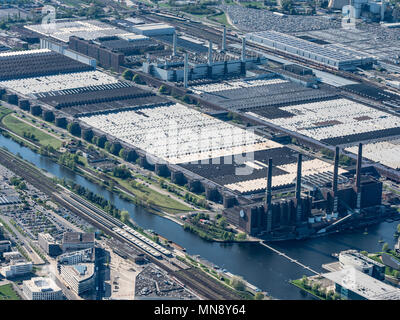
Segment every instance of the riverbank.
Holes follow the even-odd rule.
[[[65,166],[102,187],[107,188],[110,192],[114,192],[124,199],[137,205],[145,207],[149,212],[165,217],[183,227],[187,230],[208,241],[226,242],[231,243],[236,241],[241,242],[246,239],[246,235],[242,233],[232,233],[232,228],[221,227],[215,223],[203,226],[192,223],[188,224],[181,219],[176,217],[177,214],[205,213],[210,214],[209,210],[198,208],[199,205],[205,207],[209,206],[204,196],[195,194],[180,186],[176,185],[166,178],[162,178],[151,174],[147,176],[138,171],[126,178],[114,176],[114,173],[99,172],[89,166],[88,160],[81,156],[64,152],[59,152],[56,148],[76,139],[80,140],[83,149],[87,145],[94,149],[98,147],[80,138],[71,135],[67,132],[61,133],[52,128],[53,124],[45,122],[40,119],[36,119],[30,115],[18,115],[12,110],[2,106],[0,110],[2,115],[0,125],[3,133],[21,145],[29,148],[34,152],[48,157],[53,161]],[[125,164],[129,170],[134,170],[133,165],[118,158],[114,159]],[[105,150],[101,150],[111,158],[116,156]]]

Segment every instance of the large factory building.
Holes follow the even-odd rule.
[[[293,36],[273,31],[263,31],[246,34],[246,39],[265,47],[287,53],[325,66],[339,70],[353,70],[360,66],[370,65],[375,62],[375,59],[371,56],[346,48],[331,44],[321,45]]]

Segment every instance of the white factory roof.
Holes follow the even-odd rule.
[[[395,140],[385,141],[380,142],[364,144],[363,147],[363,157],[382,164],[393,169],[400,169],[400,139]],[[345,150],[357,154],[359,148],[355,147],[350,147]]]
[[[265,189],[267,184],[267,177],[233,183],[225,185],[229,189],[243,193]],[[317,159],[312,159],[314,160],[302,161],[302,176],[304,177],[315,174],[326,172],[333,172],[333,165],[324,161]],[[285,174],[279,175],[272,177],[272,187],[278,187],[290,184],[296,179],[297,173],[297,163],[292,163],[276,167],[279,169],[289,173]],[[346,172],[344,169],[339,168],[339,174]],[[259,165],[263,165],[264,164],[254,161]],[[268,165],[264,165],[266,167]]]
[[[147,30],[156,30],[170,28],[174,28],[174,27],[164,23],[153,23],[151,24],[143,24],[135,26],[136,29],[144,31]]]
[[[21,55],[29,55],[34,54],[51,52],[51,50],[47,49],[35,49],[33,50],[28,50],[16,51],[6,52],[0,53],[0,57],[18,56]]]
[[[86,20],[84,21],[57,21],[54,25],[48,24],[26,25],[25,28],[43,35],[52,37],[63,42],[69,42],[69,37],[74,35],[78,37],[82,38],[86,40],[93,40],[100,37],[116,35],[125,33],[127,32],[123,30],[102,22],[94,20]]]
[[[399,127],[400,121],[399,117],[347,99],[333,99],[331,100],[293,105],[286,107],[279,108],[296,116],[271,119],[269,119],[252,112],[246,112],[250,115],[253,116],[295,132],[299,133],[317,140],[339,137],[356,134]]]
[[[153,155],[172,163],[182,163],[252,152],[273,148],[282,147],[277,143],[261,137],[249,130],[245,130],[180,104],[148,108],[143,108],[115,113],[96,115],[81,118],[81,120],[92,126],[140,148]]]
[[[271,85],[285,83],[289,82],[289,81],[277,78],[272,79],[267,79],[249,80],[245,81],[241,80],[226,82],[209,84],[194,86],[191,87],[191,90],[197,94],[208,93],[219,92],[238,89],[243,88],[247,88],[267,85]]]
[[[35,277],[28,280],[23,281],[24,285],[28,287],[29,287],[30,291],[33,292],[57,291],[61,290],[54,281],[50,278],[39,277]]]
[[[119,38],[130,41],[143,40],[150,39],[147,36],[133,33],[124,33],[126,34],[122,34],[118,35]]]
[[[129,17],[124,19],[132,23],[136,24],[140,24],[144,23],[144,20],[143,20],[139,18],[133,17]]]
[[[35,94],[46,92],[70,89],[90,86],[110,84],[119,82],[116,78],[99,71],[89,71],[87,72],[80,72],[56,75],[26,78],[6,81],[0,81],[0,87],[9,88],[24,95]]]
[[[324,277],[338,284],[347,289],[352,291],[361,296],[369,300],[400,300],[400,289],[394,287],[376,279],[364,273],[359,271],[354,268],[347,268],[339,271],[323,274]]]
[[[335,61],[350,61],[356,58],[362,54],[355,55],[355,51],[346,50],[345,48],[335,47],[335,45],[330,45],[329,47],[316,44],[291,35],[269,30],[270,31],[265,31],[250,33],[246,34],[246,38],[251,40],[251,37],[257,37],[269,40],[282,45],[293,48],[297,49],[317,55],[326,57]],[[262,43],[265,45],[267,43]]]

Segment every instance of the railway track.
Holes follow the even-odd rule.
[[[44,175],[33,166],[24,161],[4,150],[0,147],[0,163],[4,166],[18,175],[22,177],[36,188],[45,193],[51,195],[58,189],[56,184],[49,178]]]
[[[241,297],[232,293],[229,289],[225,288],[220,284],[205,274],[201,271],[190,269],[176,271],[167,266],[165,262],[172,263],[167,259],[157,259],[153,257],[145,251],[138,247],[134,246],[123,237],[112,230],[115,227],[122,227],[124,224],[115,218],[108,215],[92,204],[75,195],[69,194],[49,178],[43,175],[38,169],[8,152],[0,148],[0,164],[22,177],[36,188],[49,196],[55,201],[75,214],[90,222],[93,225],[107,234],[122,242],[134,247],[138,251],[144,253],[149,260],[169,273],[174,275],[177,279],[194,291],[199,293],[203,298],[213,300],[225,300],[240,299]]]
[[[196,287],[192,289],[194,289],[201,295],[205,297],[213,297],[212,300],[238,300],[242,299],[239,295],[234,293],[233,291],[231,292],[221,284],[213,280],[207,275],[202,272],[192,268],[188,268],[190,269],[176,271],[172,273],[176,278],[184,284],[190,286],[194,279],[196,279]]]

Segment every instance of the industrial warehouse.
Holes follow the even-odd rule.
[[[81,131],[120,145],[131,152],[136,163],[196,193],[204,194],[206,199],[224,205],[223,213],[231,224],[250,234],[273,240],[307,237],[343,228],[351,221],[371,222],[387,214],[381,203],[382,184],[369,174],[361,175],[361,159],[359,155],[357,173],[338,167],[337,161],[333,164],[287,147],[265,131],[253,128],[254,124],[286,130],[290,136],[331,145],[355,144],[374,135],[382,138],[399,134],[398,117],[341,96],[336,91],[320,89],[316,84],[312,70],[289,64],[284,70],[274,72],[265,66],[267,59],[246,48],[246,38],[242,38],[240,50],[229,49],[226,42],[226,27],[222,31],[222,40],[220,44],[201,42],[178,34],[174,28],[164,24],[125,25],[126,30],[102,23],[73,21],[58,24],[58,32],[46,32],[46,39],[41,42],[43,49],[28,51],[24,54],[3,53],[6,65],[0,86],[6,89],[8,101],[64,127],[69,123],[78,123]],[[176,83],[177,87],[207,103],[206,108],[174,102],[167,97],[99,70],[95,66],[119,69],[130,55],[143,55],[142,49],[148,45],[152,47],[142,62],[141,74]],[[47,59],[62,61],[58,68],[51,64],[45,69],[35,68],[35,74],[11,75],[10,69],[18,63],[39,66]],[[241,114],[248,123],[239,125],[227,122],[228,111]],[[45,32],[38,26],[29,26],[31,30],[40,33]],[[289,197],[278,197],[278,192],[289,192]],[[107,58],[101,57],[103,49],[111,54]],[[349,55],[341,53],[340,59],[350,59]],[[378,207],[379,216],[369,216]],[[370,192],[376,192],[376,197],[365,196]],[[183,55],[177,48],[188,48]],[[290,193],[295,186],[296,190],[294,198]],[[64,47],[53,40],[69,44]]]
[[[357,51],[342,47],[332,45],[328,46],[324,46],[289,35],[273,31],[264,31],[260,32],[246,34],[246,39],[250,41],[255,42],[263,46],[295,55],[302,58],[340,70],[354,70],[357,66],[371,65],[375,60],[373,56],[357,52]]]

